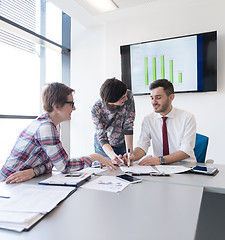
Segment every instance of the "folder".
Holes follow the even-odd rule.
[[[6,198],[1,198],[0,205],[0,228],[5,229],[11,230],[19,232],[25,231],[29,231],[33,227],[45,216],[50,212],[56,208],[59,204],[76,191],[77,187],[50,186],[46,186],[37,184],[26,184],[22,183],[20,184],[16,184],[12,187],[3,182],[4,183],[0,183],[0,191],[5,189],[9,189],[10,196]],[[42,200],[45,199],[45,201]]]
[[[86,173],[76,172],[74,173],[68,174],[64,174],[60,173],[44,180],[39,182],[39,184],[47,185],[64,186],[77,187],[77,188],[84,184],[84,183],[90,179],[92,174],[90,173]]]

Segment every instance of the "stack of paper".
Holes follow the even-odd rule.
[[[44,214],[38,213],[17,212],[9,211],[0,211],[0,228],[3,228],[20,232],[24,230],[28,230],[30,227],[44,216]]]
[[[53,209],[72,192],[77,189],[73,187],[65,187],[43,186],[39,185],[19,184],[12,185],[7,188],[11,194],[5,198],[2,193],[0,196],[0,228],[3,228],[18,231],[28,230],[32,225]],[[0,191],[5,188],[4,183],[0,183]]]

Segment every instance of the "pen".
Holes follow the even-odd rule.
[[[130,165],[130,149],[128,149],[128,154],[127,152],[128,160],[128,168]]]
[[[121,163],[125,164],[124,163],[124,162],[114,151],[114,154],[116,157],[117,158],[121,161]]]
[[[121,162],[122,163],[124,164],[124,161],[116,154],[115,153],[116,156]]]
[[[11,197],[7,196],[0,196],[0,198],[10,199],[9,198]]]
[[[92,168],[101,168],[101,166],[99,165],[95,166]],[[107,166],[103,164],[102,167],[102,168]]]
[[[170,174],[160,173],[132,173],[132,176],[166,176],[164,177],[170,176]]]

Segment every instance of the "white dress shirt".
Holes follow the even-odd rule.
[[[196,131],[196,122],[194,116],[190,113],[176,108],[172,108],[172,110],[166,115],[167,119],[166,121],[167,127],[168,138],[169,148],[169,153],[171,154],[178,151],[182,151],[191,157],[187,160],[196,160],[193,149],[195,145]],[[151,141],[152,139],[153,153],[153,157],[163,156],[163,151],[162,128],[163,121],[162,118],[163,116],[159,113],[152,112],[152,113],[146,116],[142,122],[142,126],[141,133],[137,146],[142,149],[147,153],[148,149],[151,145]]]

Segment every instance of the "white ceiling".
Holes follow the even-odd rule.
[[[138,17],[143,14],[147,14],[153,10],[154,12],[155,7],[162,8],[168,8],[168,10],[171,6],[175,7],[184,4],[193,5],[206,2],[204,1],[216,1],[214,0],[114,0],[115,4],[119,7],[117,10],[109,12],[101,13],[96,12],[96,10],[92,7],[84,0],[50,0],[54,4],[60,8],[63,11],[76,20],[77,22],[86,27],[90,27],[105,23],[111,21],[117,21],[121,19],[127,19],[131,17]]]
[[[92,7],[84,0],[49,0],[54,4],[60,8],[63,11],[75,19],[84,26],[89,27],[106,23],[104,22],[118,20],[122,17],[123,18],[128,18],[135,15],[135,16],[143,10],[145,11],[148,7],[151,7],[160,3],[167,3],[173,1],[201,1],[199,0],[114,0],[115,4],[119,7],[117,10],[109,12],[101,13],[98,12]]]
[[[135,7],[140,5],[149,3],[158,1],[160,0],[113,0],[113,2],[117,5],[119,9],[123,9]],[[83,0],[72,0],[74,1],[80,5],[83,8],[91,14],[94,15],[103,14],[99,12],[88,3],[87,1]],[[91,0],[93,1],[95,0]]]

